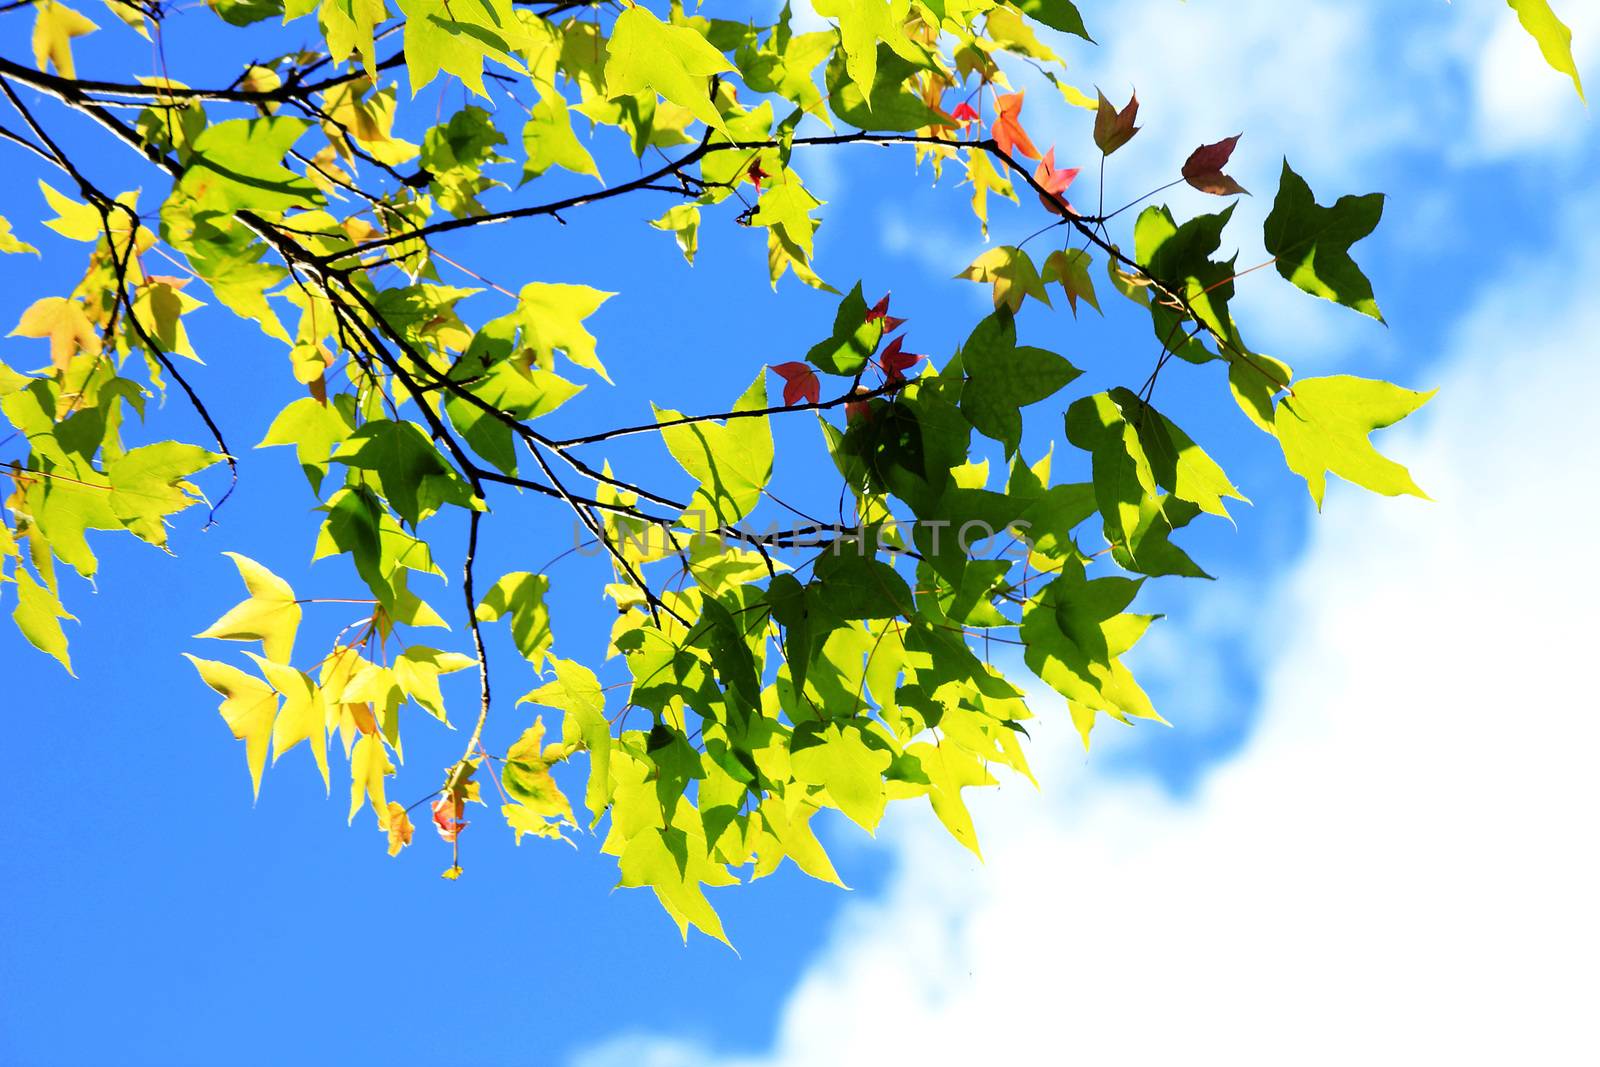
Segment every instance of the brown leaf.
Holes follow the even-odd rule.
[[[1228,162],[1242,134],[1208,145],[1202,145],[1193,152],[1183,166],[1182,177],[1190,185],[1200,191],[1221,196],[1244,194],[1249,193],[1231,177],[1221,171]]]
[[[1132,95],[1128,104],[1119,112],[1103,94],[1099,92],[1096,118],[1094,128],[1094,141],[1104,155],[1108,156],[1127,143],[1140,129],[1134,125],[1139,106],[1136,93]]]

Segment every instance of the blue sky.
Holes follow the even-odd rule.
[[[1250,263],[1283,154],[1321,194],[1389,192],[1386,225],[1358,250],[1388,315],[1388,329],[1304,297],[1266,270],[1241,287],[1240,319],[1258,347],[1312,374],[1347,370],[1445,390],[1426,414],[1387,444],[1439,502],[1373,501],[1335,490],[1320,519],[1275,448],[1190,375],[1157,396],[1255,501],[1229,525],[1197,526],[1192,552],[1220,581],[1155,588],[1143,603],[1169,614],[1139,663],[1172,727],[1101,733],[1088,757],[1060,730],[1040,730],[1041,795],[1011,784],[979,808],[988,864],[980,869],[920,808],[892,818],[875,842],[846,826],[824,831],[850,894],[789,873],[715,896],[739,954],[697,936],[686,945],[647,893],[612,890],[616,866],[595,850],[468,832],[458,884],[437,877],[448,857],[431,839],[391,861],[365,814],[347,829],[340,783],[329,800],[301,752],[271,770],[253,808],[243,758],[179,650],[224,657],[191,637],[238,598],[227,549],[261,559],[307,595],[341,596],[337,564],[310,565],[314,502],[285,450],[253,451],[289,384],[282,355],[218,312],[191,328],[206,365],[194,374],[241,452],[241,487],[212,531],[180,519],[172,557],[103,537],[100,587],[72,589],[74,681],[0,626],[9,734],[0,765],[14,801],[0,846],[9,904],[0,914],[0,1058],[8,1063],[427,1062],[638,1064],[871,1062],[891,1050],[942,1063],[981,1049],[1032,1062],[1056,1053],[1138,1062],[1173,1055],[1164,1037],[1223,1040],[1260,1063],[1339,1012],[1328,1047],[1362,1038],[1394,1048],[1543,1051],[1545,1061],[1582,1060],[1576,1023],[1592,1002],[1596,879],[1580,845],[1597,796],[1581,757],[1595,733],[1582,608],[1600,593],[1584,559],[1596,505],[1572,478],[1600,460],[1561,400],[1595,384],[1596,323],[1581,284],[1600,264],[1582,242],[1600,215],[1594,123],[1498,5],[1240,1],[1228,10],[1146,0],[1121,6],[1099,49],[1066,47],[1078,82],[1140,92],[1146,131],[1113,160],[1111,199],[1153,188],[1193,145],[1245,130],[1234,173],[1251,190],[1231,234]],[[832,318],[831,301],[787,282],[771,296],[757,233],[708,225],[692,272],[667,236],[640,229],[663,205],[623,202],[569,219],[460,239],[448,251],[503,285],[568,280],[623,292],[592,320],[618,388],[595,382],[554,424],[648,415],[648,400],[690,411],[721,406],[765,364],[797,357]],[[799,164],[830,210],[817,249],[826,278],[893,292],[912,349],[946,356],[984,310],[982,289],[950,279],[982,246],[960,190],[913,175],[903,154],[861,149]],[[41,205],[32,164],[14,156],[0,178],[7,215],[45,257],[1,262],[0,323],[76,280],[82,250],[25,221]],[[1096,382],[1143,380],[1155,347],[1130,315],[1073,320],[1064,308],[1024,319],[1024,338],[1068,355]],[[571,543],[570,519],[536,501],[507,501],[490,530],[483,573],[535,567]],[[551,570],[558,648],[595,660],[611,614],[594,593],[600,563],[573,557]],[[408,803],[459,749],[460,735],[415,722],[396,798]],[[1087,148],[1086,119],[1029,97],[1036,139]],[[121,29],[111,26],[79,47],[84,71],[117,71]],[[498,692],[517,695],[534,681],[506,643],[494,645]],[[457,531],[442,526],[437,541],[449,580],[424,595],[454,609]],[[131,156],[95,159],[106,184],[157,186]],[[778,491],[812,502],[822,493],[804,461],[779,468]],[[1570,10],[1586,70],[1597,70],[1600,16]],[[150,422],[163,436],[202,437],[176,396]],[[505,701],[491,726],[491,747],[513,739],[529,718]],[[782,432],[780,457],[822,456],[805,428]],[[1013,211],[994,220],[997,242],[1025,237],[1035,216]],[[668,478],[656,454],[616,449],[612,462]],[[204,35],[168,44],[205,81]],[[38,342],[8,339],[4,359],[29,366]],[[327,607],[307,625],[329,635],[347,620]],[[1178,193],[1179,214],[1215,207]],[[465,648],[460,630],[427,639]],[[446,692],[468,706],[470,679]]]

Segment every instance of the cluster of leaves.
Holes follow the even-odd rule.
[[[122,529],[164,547],[168,517],[205,499],[191,478],[232,458],[221,428],[182,372],[195,353],[184,324],[210,298],[281,345],[298,389],[260,445],[292,447],[320,506],[313,558],[346,558],[351,586],[304,598],[257,561],[234,556],[247,596],[198,636],[249,644],[248,665],[190,657],[244,751],[256,791],[267,763],[304,742],[330,790],[329,742],[340,739],[350,771],[351,819],[369,805],[394,854],[413,841],[410,809],[388,799],[409,708],[448,722],[440,676],[476,667],[481,694],[462,757],[428,781],[435,831],[456,846],[487,777],[516,840],[601,827],[624,886],[651,887],[679,926],[724,935],[702,888],[770,874],[787,858],[810,876],[839,881],[811,826],[825,808],[872,830],[890,801],[922,797],[958,841],[979,848],[963,791],[1028,772],[1025,689],[982,653],[1000,641],[1065,701],[1086,742],[1097,717],[1158,718],[1123,659],[1153,620],[1130,609],[1147,577],[1205,575],[1174,535],[1242,496],[1217,464],[1150,399],[1170,359],[1215,368],[1215,394],[1273,437],[1320,505],[1329,472],[1382,494],[1421,493],[1367,438],[1418,408],[1428,395],[1357,377],[1295,378],[1287,364],[1251,350],[1229,308],[1241,270],[1220,252],[1232,207],[1179,222],[1165,206],[1146,206],[1118,244],[1111,214],[1085,215],[1065,195],[1078,174],[1030,139],[1017,68],[1061,105],[1094,110],[1094,142],[1067,151],[1104,160],[1137,135],[1138,100],[1119,107],[1074,88],[1042,27],[1089,40],[1069,0],[815,0],[830,28],[795,33],[787,9],[769,26],[629,3],[383,0],[211,0],[243,56],[269,20],[316,27],[327,46],[244,63],[229,86],[194,89],[159,71],[121,81],[77,77],[71,42],[97,27],[61,0],[35,0],[34,67],[0,56],[0,87],[21,126],[0,133],[52,172],[43,225],[90,248],[82,282],[32,303],[13,334],[48,341],[48,362],[26,371],[0,364],[0,406],[21,449],[0,537],[0,580],[16,585],[15,619],[28,640],[68,665],[57,562],[94,577],[86,531]],[[1054,245],[1038,264],[1022,244],[997,244],[960,275],[992,287],[994,310],[947,359],[912,354],[903,321],[855,287],[840,298],[829,336],[771,369],[784,382],[781,403],[768,398],[765,367],[725,413],[654,412],[651,421],[558,440],[537,423],[608,373],[585,322],[613,293],[542,280],[497,292],[504,313],[466,318],[457,306],[483,289],[448,284],[447,235],[487,224],[573,216],[589,205],[633,194],[677,201],[652,221],[693,262],[703,228],[722,223],[764,229],[768,273],[837,295],[812,260],[821,207],[796,168],[806,153],[858,143],[902,145],[918,165],[959,171],[985,235],[992,199],[1028,195]],[[474,572],[481,523],[530,494],[574,514],[611,561],[617,685],[555,651],[544,572],[513,571],[483,588]],[[1059,354],[1019,343],[1018,320],[1059,284],[1072,309],[1100,307],[1095,272],[1150,319],[1161,353],[1146,383],[1060,402],[1065,458],[1022,455],[1024,413],[1058,396],[1081,372]],[[1326,206],[1286,163],[1263,239],[1279,274],[1306,292],[1379,318],[1371,287],[1349,251],[1379,223],[1381,195],[1345,196]],[[840,522],[746,533],[775,472],[772,418],[812,418],[846,489]],[[60,147],[39,94],[88,117],[168,189],[152,214],[133,192],[108,192]],[[482,628],[503,622],[538,681],[521,700],[561,719],[555,740],[537,716],[502,753],[486,745],[491,699]],[[414,636],[446,619],[409,587],[413,575],[439,574],[430,518],[464,513],[466,650],[439,650]],[[213,435],[204,446],[167,441],[124,449],[122,422],[175,382]],[[695,486],[685,501],[615,474],[596,448],[652,433]],[[1224,198],[1245,192],[1225,171],[1238,140],[1199,147],[1176,171],[1192,188]],[[365,613],[325,648],[295,652],[304,603],[357,603]],[[411,108],[409,99],[439,78],[511,107]],[[173,12],[153,0],[110,0],[129,31],[157,39]],[[1558,68],[1571,54],[1547,6],[1512,2]],[[620,151],[662,162],[626,181],[601,184],[600,156]],[[552,770],[582,754],[588,763],[581,821]],[[559,172],[598,183],[586,192],[530,199]],[[35,253],[0,219],[0,253]]]

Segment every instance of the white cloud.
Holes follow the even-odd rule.
[[[1462,324],[1437,402],[1412,433],[1390,433],[1384,447],[1409,461],[1437,504],[1334,493],[1306,551],[1259,622],[1263,642],[1276,650],[1266,681],[1263,725],[1243,753],[1208,779],[1190,804],[1175,804],[1147,784],[1094,778],[1061,727],[1041,739],[1043,799],[1024,787],[1000,790],[976,804],[988,865],[975,865],[926,818],[899,818],[881,836],[899,864],[882,897],[851,903],[784,1007],[771,1054],[735,1062],[693,1045],[633,1036],[590,1052],[583,1067],[999,1062],[1594,1063],[1600,1054],[1592,1007],[1600,990],[1600,871],[1595,863],[1593,817],[1600,808],[1600,706],[1590,679],[1600,572],[1592,560],[1600,503],[1590,483],[1600,464],[1600,444],[1582,411],[1600,383],[1600,310],[1580,282],[1600,270],[1600,255],[1588,251],[1554,267],[1522,262]],[[1591,201],[1573,219],[1597,217]]]

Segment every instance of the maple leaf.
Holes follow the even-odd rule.
[[[1000,96],[997,101],[998,115],[991,129],[992,136],[1002,151],[1011,154],[1018,152],[1029,158],[1040,159],[1040,154],[1021,125],[1018,117],[1024,101],[1024,91]]]
[[[99,28],[94,22],[71,8],[54,0],[43,0],[37,5],[32,44],[37,66],[42,72],[52,66],[61,77],[71,79],[76,77],[70,42]]]
[[[791,361],[775,365],[770,368],[786,380],[783,394],[784,404],[792,405],[804,400],[812,404],[820,403],[820,382],[814,370],[804,362]]]
[[[752,161],[748,169],[748,175],[758,191],[762,190],[762,184],[763,180],[771,176],[768,172],[763,169],[759,159]]]
[[[1244,194],[1248,195],[1247,191],[1232,178],[1222,172],[1242,134],[1212,144],[1199,146],[1188,158],[1181,169],[1182,177],[1190,185],[1200,191],[1221,196]]]
[[[878,363],[885,374],[887,382],[895,382],[904,380],[903,372],[924,357],[919,354],[902,352],[903,335],[892,339],[878,358]]]
[[[265,767],[271,734],[278,709],[278,694],[266,683],[228,664],[198,658],[185,653],[185,657],[195,666],[204,682],[223,697],[219,711],[236,740],[245,741],[247,758],[255,796],[259,796],[261,776]]]
[[[1132,95],[1128,104],[1119,112],[1101,92],[1098,96],[1097,111],[1093,134],[1096,145],[1107,157],[1128,142],[1140,129],[1134,125],[1139,107],[1136,93]]]
[[[611,99],[635,94],[647,88],[686,110],[709,126],[727,132],[721,115],[709,95],[706,78],[735,69],[732,63],[693,28],[665,23],[646,8],[634,6],[621,13],[614,26],[605,69],[605,83]]]
[[[956,277],[993,286],[994,307],[1008,306],[1013,313],[1018,311],[1025,296],[1031,296],[1049,306],[1049,297],[1037,270],[1026,252],[1014,246],[1001,246],[983,253]]]
[[[865,321],[869,323],[876,321],[882,322],[882,333],[889,333],[905,323],[906,319],[888,315],[890,294],[886,293],[866,314]]]
[[[860,418],[866,418],[870,416],[870,406],[868,400],[857,400],[848,402],[844,405],[847,422],[852,422]],[[869,391],[865,386],[856,385],[854,392],[858,394],[863,394]]]
[[[275,662],[287,663],[291,657],[295,636],[302,613],[292,588],[278,576],[254,560],[233,552],[224,552],[233,561],[250,595],[195,637],[242,641],[261,640],[265,657]]]
[[[25,311],[11,335],[33,338],[46,338],[50,340],[52,366],[63,372],[80,349],[99,350],[100,339],[79,301],[58,297],[45,297],[35,302]]]
[[[1407,469],[1378,452],[1368,438],[1373,432],[1395,424],[1425,404],[1437,391],[1418,392],[1389,383],[1341,375],[1296,381],[1293,392],[1278,401],[1274,418],[1275,429],[1289,467],[1305,479],[1318,509],[1322,509],[1328,473],[1384,496],[1412,495],[1427,499],[1427,494],[1417,486]]]
[[[1080,297],[1097,310],[1100,310],[1092,279],[1087,272],[1093,257],[1084,249],[1064,250],[1057,249],[1047,257],[1041,275],[1043,283],[1058,282],[1067,294],[1071,308],[1076,317],[1077,303]]]
[[[414,828],[403,806],[397,802],[390,801],[388,805],[387,822],[388,854],[394,856],[411,843],[414,835]]]
[[[1036,169],[1034,175],[1036,181],[1050,196],[1040,193],[1040,201],[1046,209],[1055,214],[1075,213],[1065,198],[1059,195],[1069,187],[1080,172],[1080,168],[1073,168],[1057,170],[1054,164],[1054,148],[1045,154]]]
[[[468,823],[464,818],[464,797],[458,793],[451,793],[440,797],[432,806],[432,819],[439,835],[445,842],[455,842],[461,831],[467,827]]]
[[[970,103],[963,101],[951,112],[951,118],[964,127],[980,119],[979,113]]]

